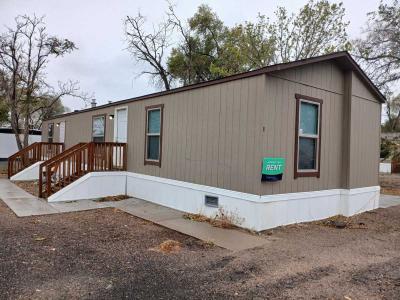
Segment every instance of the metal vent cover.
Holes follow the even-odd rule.
[[[219,204],[218,197],[215,196],[205,195],[205,205],[210,207],[214,207],[218,208],[219,206]]]

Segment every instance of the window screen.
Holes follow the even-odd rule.
[[[95,142],[105,142],[105,119],[106,119],[104,115],[100,116],[94,116],[92,122],[93,122],[92,127],[92,140]]]
[[[162,120],[162,112],[163,106],[159,104],[158,106],[154,106],[146,108],[146,158],[145,156],[146,161],[151,162],[157,164],[160,162],[161,150],[161,142]]]
[[[312,176],[314,175],[319,176],[319,160],[320,134],[321,110],[322,100],[309,97],[296,95],[298,108],[297,111],[298,114],[296,118],[298,131],[296,134],[296,167],[295,165],[296,171],[295,177],[300,176]]]
[[[48,142],[51,143],[53,142],[54,128],[54,123],[49,123],[48,126]]]

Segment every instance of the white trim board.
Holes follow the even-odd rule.
[[[378,208],[380,186],[375,186],[348,190],[344,189],[335,189],[318,191],[269,195],[262,196],[185,182],[129,172],[93,172],[86,175],[49,197],[48,202],[66,201],[97,198],[124,194],[189,213],[200,213],[212,218],[218,212],[218,208],[206,206],[204,202],[205,195],[218,197],[220,208],[234,216],[239,226],[258,231],[289,224],[317,220],[340,214],[347,216]]]

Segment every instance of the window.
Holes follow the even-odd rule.
[[[54,123],[49,123],[48,126],[48,141],[49,143],[53,143],[54,127]]]
[[[295,152],[295,172],[294,177],[319,177],[320,173],[320,159],[321,137],[321,124],[322,100],[302,95],[296,94],[296,129]]]
[[[145,164],[150,164],[154,165],[161,166],[161,160],[162,138],[163,112],[163,105],[147,106],[146,109],[146,125],[145,158]]]
[[[106,116],[104,115],[97,115],[99,116],[94,116],[92,119],[92,141],[95,142],[105,142],[105,128]]]

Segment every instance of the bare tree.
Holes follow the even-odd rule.
[[[390,92],[390,86],[400,80],[400,1],[394,0],[390,4],[381,2],[379,6],[378,11],[369,13],[369,19],[366,28],[364,29],[365,37],[358,39],[354,42],[355,46],[354,53],[369,75],[377,86],[386,92]]]
[[[172,78],[169,73],[165,61],[166,51],[170,45],[170,38],[172,27],[170,22],[162,22],[156,27],[153,26],[153,33],[147,33],[144,28],[146,21],[145,17],[138,13],[136,17],[127,16],[125,20],[125,35],[127,40],[128,46],[127,48],[138,62],[144,62],[152,68],[141,72],[141,75],[145,74],[149,75],[159,84],[164,86],[165,90],[170,90]]]
[[[397,132],[399,131],[400,123],[400,94],[396,95],[394,95],[391,93],[387,92],[387,98],[385,107],[386,109],[386,116],[387,118],[382,127],[382,131],[385,132]]]
[[[146,20],[140,13],[135,17],[127,17],[125,21],[125,32],[128,43],[128,48],[138,62],[142,62],[148,69],[140,74],[150,74],[155,81],[163,84],[166,90],[170,89],[171,83],[186,85],[211,80],[262,67],[271,63],[286,62],[328,53],[335,51],[349,49],[350,45],[346,30],[349,23],[344,20],[345,10],[342,3],[331,3],[327,0],[310,0],[296,14],[289,14],[286,9],[279,7],[276,13],[276,21],[272,22],[264,16],[260,15],[256,23],[248,22],[231,27],[226,26],[214,11],[207,5],[200,5],[194,15],[186,20],[179,17],[174,10],[174,6],[166,0],[169,6],[166,15],[166,20],[153,28],[153,33],[149,33],[145,30]],[[178,42],[174,43],[170,37],[175,37]]]
[[[55,36],[51,36],[46,33],[46,27],[43,21],[43,17],[39,17],[35,16],[31,17],[25,15],[16,17],[14,29],[7,27],[6,31],[0,35],[0,94],[2,94],[10,114],[10,123],[14,133],[19,150],[28,145],[30,123],[33,115],[44,108],[50,109],[64,96],[69,95],[86,99],[85,94],[78,94],[79,88],[77,82],[70,81],[65,83],[59,83],[57,90],[50,86],[46,81],[46,75],[45,70],[49,61],[53,57],[60,57],[76,49],[75,44],[67,39],[61,39]],[[22,130],[23,138],[19,138]],[[48,101],[41,101],[46,98]]]

